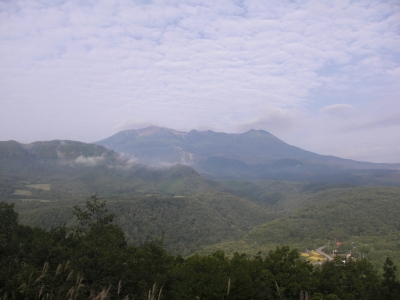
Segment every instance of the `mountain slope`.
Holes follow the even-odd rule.
[[[151,126],[147,128],[136,130],[131,130],[120,132],[106,139],[96,142],[98,144],[121,153],[131,155],[141,161],[151,164],[162,163],[193,162],[197,162],[211,156],[215,156],[238,160],[249,164],[260,163],[269,163],[281,158],[295,158],[319,160],[324,160],[324,157],[287,144],[265,131],[261,130],[251,130],[242,134],[230,134],[218,132],[193,130],[189,132],[181,132],[170,129]]]

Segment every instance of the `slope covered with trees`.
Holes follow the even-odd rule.
[[[230,248],[251,253],[264,249],[268,250],[278,245],[287,244],[303,249],[315,249],[319,246],[326,244],[334,245],[336,241],[341,243],[340,250],[351,252],[358,257],[362,255],[368,257],[378,265],[382,264],[386,256],[390,255],[396,262],[400,262],[400,224],[399,220],[400,210],[400,189],[387,187],[369,187],[335,188],[310,193],[310,186],[302,193],[296,193],[297,198],[283,197],[277,202],[275,207],[279,211],[283,208],[293,205],[295,209],[287,211],[287,215],[276,219],[254,228],[239,241],[212,246],[209,251],[216,249],[225,249],[228,253]],[[294,189],[301,189],[299,185],[294,185]]]
[[[104,202],[93,197],[86,202],[86,207],[74,207],[74,214],[77,219],[77,225],[73,227],[57,227],[49,231],[19,225],[17,215],[10,204],[0,203],[0,217],[5,221],[0,224],[0,294],[3,299],[159,299],[286,299],[395,299],[400,293],[400,283],[396,276],[396,267],[388,257],[383,265],[383,275],[378,275],[376,270],[368,260],[349,261],[335,260],[316,267],[301,259],[299,253],[286,247],[278,247],[264,256],[258,255],[251,257],[236,253],[231,257],[227,257],[221,250],[208,255],[196,255],[186,258],[169,254],[162,246],[162,241],[157,240],[138,245],[127,245],[121,228],[113,223],[114,215],[108,213]]]
[[[209,193],[189,196],[158,196],[154,195],[123,198],[106,198],[109,207],[116,215],[116,222],[124,229],[128,243],[142,243],[152,238],[159,238],[164,234],[166,248],[172,252],[187,255],[199,250],[208,245],[212,245],[227,240],[235,240],[240,238],[256,226],[276,217],[276,214],[262,208],[248,200],[221,193]],[[71,213],[73,206],[82,203],[83,199],[65,199],[50,201],[15,201],[15,208],[20,214],[21,223],[46,229],[64,224],[73,225],[74,219]]]

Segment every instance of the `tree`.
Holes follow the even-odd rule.
[[[316,275],[319,279],[318,291],[324,294],[333,294],[337,296],[341,299],[378,299],[379,295],[380,281],[376,270],[370,261],[366,259],[364,259],[357,261],[350,259],[344,262],[341,257],[336,257],[333,261],[325,262],[317,273]]]
[[[382,274],[384,278],[382,282],[382,291],[385,299],[398,299],[398,298],[400,294],[400,283],[396,278],[396,274],[397,268],[389,257],[387,257],[385,262],[383,266],[383,274]]]
[[[0,255],[2,255],[7,249],[12,239],[14,230],[18,223],[18,214],[14,210],[14,204],[8,204],[0,201],[0,221],[1,219],[0,226]]]
[[[114,214],[109,214],[107,209],[105,201],[99,202],[97,196],[93,195],[86,203],[86,209],[82,209],[75,205],[73,212],[77,217],[79,224],[75,229],[74,235],[77,245],[72,254],[72,262],[77,269],[84,274],[85,282],[91,289],[97,290],[111,283],[118,284],[120,273],[123,273],[123,264],[126,246],[127,246],[122,229],[118,225],[111,224],[114,218]]]
[[[303,291],[311,292],[314,288],[315,284],[312,274],[313,270],[313,266],[308,262],[301,260],[299,252],[295,249],[291,251],[287,245],[282,247],[277,247],[275,251],[270,251],[264,262],[264,268],[263,275],[265,278],[265,282],[268,282],[270,291],[274,291],[275,297],[280,298],[286,298],[295,299]]]
[[[98,202],[97,195],[93,195],[90,200],[86,201],[86,209],[82,210],[79,206],[73,206],[73,213],[77,218],[80,225],[76,229],[76,234],[80,235],[84,234],[93,229],[99,229],[104,227],[112,222],[115,216],[114,214],[108,214],[108,210],[106,208],[106,201]]]

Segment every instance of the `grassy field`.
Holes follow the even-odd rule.
[[[301,253],[301,256],[312,263],[316,263],[325,261],[327,260],[326,257],[325,257],[321,255],[315,251],[310,251],[312,252],[305,253]]]

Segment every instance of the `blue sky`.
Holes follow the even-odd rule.
[[[119,131],[155,125],[186,131],[193,129],[232,132],[242,132],[253,128],[266,130],[289,143],[313,152],[366,161],[400,163],[400,2],[394,1],[197,1],[0,1],[0,140],[15,140],[25,143],[41,140],[66,139],[93,142],[107,137]]]

